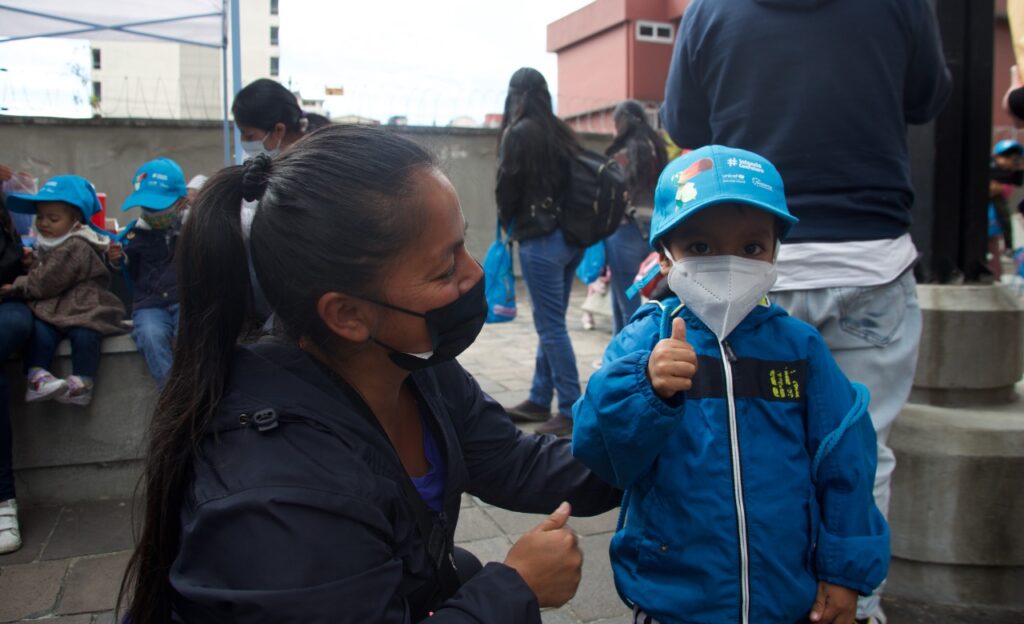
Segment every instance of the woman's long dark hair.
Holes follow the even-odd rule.
[[[263,78],[255,81],[240,90],[235,97],[232,107],[232,113],[236,124],[258,128],[268,132],[272,131],[277,123],[284,124],[288,132],[307,133],[330,124],[330,120],[319,114],[304,112],[299,105],[295,96],[286,87],[275,81]]]
[[[317,300],[326,292],[339,291],[358,296],[377,297],[382,273],[421,230],[418,203],[412,200],[414,173],[435,166],[431,155],[413,142],[384,130],[357,126],[330,126],[312,134],[273,161],[263,154],[240,166],[223,169],[205,184],[180,237],[176,255],[180,302],[180,325],[170,377],[159,399],[151,425],[144,474],[144,517],[141,536],[122,582],[118,605],[126,605],[131,624],[170,623],[173,593],[168,576],[179,549],[180,515],[193,475],[193,464],[223,395],[236,344],[246,328],[251,307],[250,280],[240,220],[241,200],[260,200],[251,230],[250,248],[256,275],[281,325],[290,337],[330,345],[331,335],[316,313]]]
[[[665,143],[661,136],[649,123],[646,112],[642,104],[635,100],[625,100],[616,106],[613,113],[613,119],[616,123],[617,133],[611,145],[606,151],[606,155],[612,156],[625,148],[628,161],[626,169],[627,186],[633,195],[633,189],[642,188],[653,188],[660,173],[666,165],[668,160]]]
[[[538,125],[545,138],[537,153],[524,155],[524,172],[534,168],[539,175],[556,170],[555,164],[567,161],[581,149],[579,142],[572,129],[553,113],[553,102],[545,79],[542,74],[533,68],[523,67],[516,71],[510,79],[499,136],[499,148],[508,130],[521,121],[528,120]]]

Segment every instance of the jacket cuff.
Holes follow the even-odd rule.
[[[888,528],[881,535],[846,537],[839,537],[828,532],[823,523],[819,528],[816,558],[818,580],[852,589],[864,596],[870,595],[887,577],[890,555],[889,533]]]
[[[651,353],[646,351],[639,360],[634,371],[635,391],[643,397],[651,409],[661,416],[670,417],[681,416],[685,406],[685,393],[679,393],[667,400],[663,399],[655,393],[652,383],[647,374],[648,363]]]

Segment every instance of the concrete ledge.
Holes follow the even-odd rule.
[[[132,495],[142,464],[143,445],[158,392],[143,359],[129,335],[104,339],[93,402],[87,407],[65,405],[52,401],[29,404],[24,403],[25,381],[21,362],[12,360],[6,364],[10,387],[14,469],[19,501],[22,505],[39,504],[60,504],[98,498],[127,498]],[[70,374],[70,351],[66,341],[58,351],[52,372],[60,377]]]
[[[890,564],[889,580],[886,585],[886,595],[898,596],[902,600],[918,601],[933,606],[963,607],[969,605],[1002,612],[1008,619],[977,619],[972,621],[995,621],[1024,622],[1024,567],[964,566],[939,564],[911,561],[894,556]]]

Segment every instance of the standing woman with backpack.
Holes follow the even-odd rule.
[[[539,338],[533,380],[528,399],[506,411],[517,421],[546,421],[537,428],[536,432],[567,435],[572,433],[572,406],[581,394],[575,356],[565,321],[575,269],[582,257],[583,249],[566,242],[557,220],[557,208],[566,188],[572,160],[581,148],[572,130],[553,113],[551,96],[545,79],[537,70],[525,67],[515,71],[510,80],[501,129],[496,194],[499,221],[512,239],[519,242],[519,259],[533,309],[533,321]],[[550,408],[555,393],[559,401],[557,412],[552,415]]]
[[[613,334],[617,334],[640,305],[639,297],[628,299],[626,293],[641,264],[651,251],[647,242],[653,210],[653,193],[660,173],[668,162],[666,146],[661,136],[650,124],[642,104],[635,100],[626,100],[617,105],[613,113],[616,136],[605,154],[619,162],[625,172],[629,199],[629,206],[619,228],[605,240],[607,262],[611,269],[613,321]]]

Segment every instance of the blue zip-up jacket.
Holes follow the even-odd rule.
[[[174,258],[177,242],[180,232],[180,223],[168,228],[156,230],[140,225],[141,221],[135,220],[119,236],[123,241],[127,272],[133,292],[133,309],[167,307],[178,303],[176,274]]]
[[[721,344],[705,325],[674,298],[642,307],[606,350],[602,367],[590,378],[585,395],[574,406],[573,453],[602,477],[627,490],[620,524],[609,549],[617,588],[626,603],[635,604],[663,623],[803,622],[813,605],[818,580],[869,593],[886,577],[890,552],[888,526],[871,497],[876,464],[876,438],[867,410],[866,390],[846,380],[817,331],[773,305],[759,305]],[[670,332],[673,317],[686,319],[687,339],[699,358],[692,389],[665,402],[655,394],[645,370],[653,347]]]
[[[913,197],[907,141],[907,124],[927,123],[940,112],[951,92],[952,80],[945,62],[934,11],[926,0],[693,0],[682,17],[667,81],[662,116],[663,125],[679,147],[690,148],[719,144],[754,151],[773,162],[784,178],[789,209],[799,220],[786,242],[871,240],[897,238],[909,230]]]

